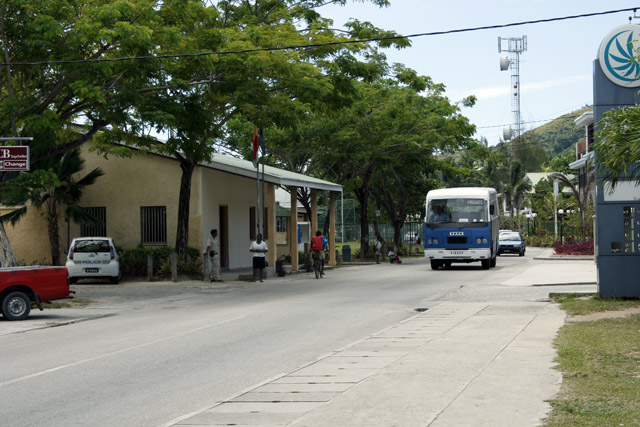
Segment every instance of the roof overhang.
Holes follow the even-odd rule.
[[[342,192],[344,188],[340,185],[294,172],[264,165],[264,181],[283,186],[294,186],[329,191]],[[201,163],[201,166],[250,178],[257,178],[258,172],[254,166],[253,162],[233,157],[220,154],[214,154],[211,161]],[[262,177],[263,167],[261,164],[259,170],[260,177]]]
[[[587,163],[593,156],[593,152],[589,152],[584,156],[580,159],[576,161],[569,164],[569,168],[573,170],[580,169],[586,167]]]
[[[574,123],[578,126],[587,126],[593,124],[594,121],[593,116],[593,111],[587,111],[574,120]]]

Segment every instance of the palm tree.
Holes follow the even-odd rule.
[[[524,174],[521,163],[518,161],[513,161],[510,166],[508,183],[507,181],[504,185],[504,193],[509,203],[512,218],[514,218],[517,214],[527,193],[531,190],[531,184],[527,181],[524,180]]]
[[[548,179],[552,181],[556,179],[566,186],[570,188],[578,205],[581,223],[580,224],[580,237],[582,241],[586,240],[587,232],[586,233],[587,221],[586,215],[591,194],[593,194],[593,188],[595,181],[595,175],[593,169],[589,168],[585,176],[585,182],[583,186],[576,187],[565,175],[555,172],[548,175]]]
[[[47,223],[47,227],[51,253],[52,265],[59,265],[60,248],[59,221],[63,213],[68,220],[72,220],[77,223],[100,224],[100,220],[89,214],[77,205],[86,187],[93,184],[98,178],[105,174],[97,167],[80,179],[76,179],[77,174],[84,168],[84,160],[80,158],[79,150],[75,149],[62,154],[48,157],[35,164],[33,172],[23,173],[10,183],[5,196],[5,203],[10,206],[24,205],[18,209],[0,217],[0,222],[10,221],[13,225],[21,219],[27,211],[26,201],[30,201],[32,206],[40,210]]]

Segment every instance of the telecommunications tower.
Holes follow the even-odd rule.
[[[519,55],[527,50],[527,38],[526,35],[519,38],[504,38],[498,37],[498,47],[499,53],[505,52],[509,52],[513,54],[511,59],[508,55],[500,55],[500,71],[511,69],[512,109],[513,119],[513,126],[505,126],[503,129],[503,137],[505,140],[518,139],[522,132],[520,109],[520,87],[519,64]]]

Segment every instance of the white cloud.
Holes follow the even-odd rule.
[[[577,83],[581,83],[590,82],[592,78],[590,75],[576,75],[557,79],[531,83],[521,83],[522,89],[521,93],[530,93],[541,92],[550,89]],[[451,100],[457,100],[474,94],[479,100],[484,100],[508,96],[511,96],[509,83],[505,85],[471,89],[463,91],[453,91],[447,94]]]

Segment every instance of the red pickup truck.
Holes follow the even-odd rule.
[[[42,303],[58,299],[72,298],[69,286],[68,273],[66,267],[44,266],[27,266],[25,267],[18,267],[0,268],[0,313],[8,320],[22,320],[28,317],[33,303],[43,310]]]

